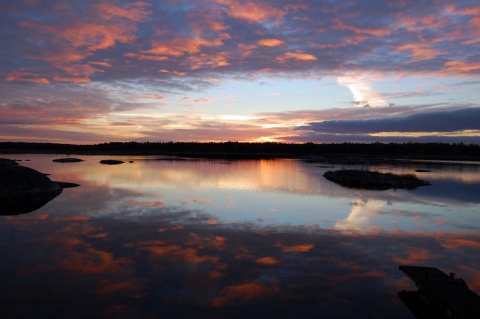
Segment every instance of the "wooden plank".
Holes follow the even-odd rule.
[[[434,307],[438,309],[450,318],[469,319],[480,318],[480,297],[474,292],[470,290],[465,282],[461,279],[456,279],[452,272],[449,276],[436,268],[432,267],[406,266],[399,266],[399,269],[403,271],[415,283],[418,288],[418,295],[428,307]]]

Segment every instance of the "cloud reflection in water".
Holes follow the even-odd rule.
[[[473,289],[480,287],[475,271],[479,261],[472,257],[480,244],[480,237],[462,234],[462,240],[457,239],[460,234],[439,233],[434,236],[412,233],[382,235],[346,234],[331,230],[308,230],[303,227],[292,226],[281,228],[256,228],[249,224],[224,226],[207,224],[205,216],[195,217],[190,212],[166,213],[159,211],[146,217],[121,219],[73,217],[57,218],[50,216],[32,214],[21,218],[7,218],[2,227],[2,234],[14,230],[16,245],[10,252],[2,240],[0,276],[3,284],[2,300],[6,301],[8,316],[33,315],[46,311],[56,316],[78,318],[95,312],[101,317],[127,318],[132,316],[193,317],[224,316],[234,311],[239,317],[251,317],[310,318],[328,311],[332,317],[373,317],[387,314],[393,318],[409,318],[408,314],[396,297],[396,291],[408,287],[398,270],[398,264],[430,264],[462,274]],[[183,225],[171,223],[172,218],[191,222]]]
[[[93,160],[78,166],[47,166],[44,170],[56,175],[69,175],[68,180],[83,184],[78,188],[65,190],[63,194],[37,211],[28,215],[4,217],[0,220],[0,279],[3,288],[0,295],[6,306],[6,318],[49,317],[85,318],[94,313],[103,318],[161,317],[190,318],[222,317],[275,318],[310,318],[328,313],[332,317],[365,317],[414,318],[396,296],[398,290],[411,288],[411,284],[398,269],[398,264],[431,265],[464,278],[473,290],[480,291],[479,260],[476,253],[480,244],[477,219],[469,211],[479,206],[461,206],[460,221],[448,216],[447,202],[433,207],[413,192],[378,192],[345,190],[319,179],[322,169],[292,161],[267,168],[256,162],[217,165],[207,162],[178,163],[136,162],[117,168],[98,168]],[[274,219],[284,211],[290,212],[290,219]],[[181,169],[178,174],[169,173]]]

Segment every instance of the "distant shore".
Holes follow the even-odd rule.
[[[480,161],[480,145],[476,144],[414,143],[372,143],[368,144],[356,143],[323,144],[317,143],[290,144],[284,143],[271,143],[221,142],[216,143],[184,142],[116,142],[85,145],[46,143],[0,142],[0,154],[56,154],[79,155],[154,155],[220,159],[253,159],[294,158],[317,162],[349,162],[353,163],[372,162],[383,162],[391,160],[438,160],[461,161]]]

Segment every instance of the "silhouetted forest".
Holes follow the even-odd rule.
[[[321,157],[326,158],[337,157],[400,158],[445,159],[470,160],[480,160],[480,145],[457,143],[453,144],[441,143],[373,143],[369,144],[357,143],[349,143],[327,144],[314,143],[292,144],[271,142],[259,143],[232,142],[115,142],[85,145],[45,143],[0,142],[0,153],[34,153],[67,154],[83,154],[140,155],[172,155],[190,157],[219,158],[270,158],[277,157],[290,158]]]

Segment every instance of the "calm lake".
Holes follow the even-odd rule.
[[[78,156],[85,161],[77,163],[53,163],[57,155],[2,155],[1,157],[23,160],[19,163],[49,174],[52,180],[76,183],[81,187],[68,189],[41,208],[28,214],[0,217],[0,300],[3,318],[344,318],[415,318],[396,294],[402,290],[416,290],[415,285],[398,269],[399,265],[433,266],[464,279],[473,291],[480,294],[480,162],[467,164],[420,162],[413,164],[354,166],[311,163],[288,159],[236,161],[218,160],[157,160],[162,156]],[[322,173],[343,168],[366,168],[382,172],[413,173],[433,185],[411,190],[368,191],[344,188],[325,179]],[[119,159],[126,162],[120,165],[103,165],[98,162],[103,159]],[[417,168],[431,172],[414,172]]]

